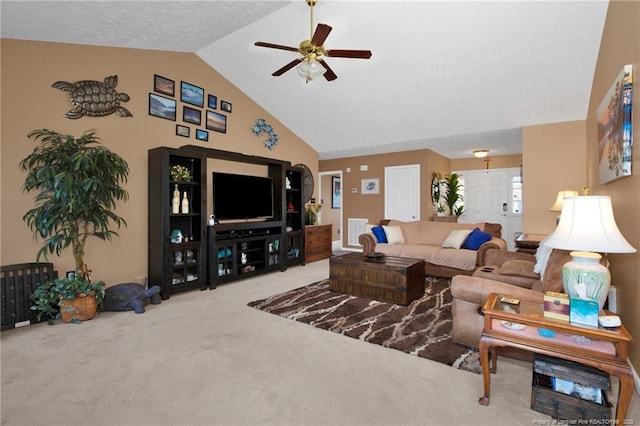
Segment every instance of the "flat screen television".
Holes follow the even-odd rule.
[[[213,172],[212,176],[213,198],[213,212],[216,220],[268,219],[274,217],[273,184],[272,178],[264,177]]]

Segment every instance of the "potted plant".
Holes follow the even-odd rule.
[[[38,320],[45,314],[48,318],[48,323],[53,325],[53,320],[59,316],[63,322],[76,323],[85,320],[90,320],[95,316],[102,302],[105,292],[103,288],[106,284],[102,281],[91,283],[80,277],[72,274],[67,277],[39,284],[30,297],[33,302],[31,309],[39,311]]]
[[[42,299],[37,305],[46,310],[45,301],[51,299],[55,302],[55,295],[44,295],[55,289],[65,300],[73,289],[84,295],[91,284],[90,272],[84,261],[86,240],[91,236],[107,241],[119,234],[111,228],[126,226],[126,221],[114,212],[116,201],[128,199],[128,193],[120,184],[127,181],[129,169],[125,160],[105,147],[99,145],[99,139],[93,131],[86,132],[79,138],[45,129],[31,131],[28,136],[40,144],[20,164],[20,169],[27,172],[23,187],[24,192],[38,191],[35,197],[35,207],[27,211],[23,218],[36,237],[45,239],[37,254],[37,261],[43,254],[46,260],[49,254],[61,255],[62,251],[70,246],[75,260],[75,277],[68,277],[53,283],[48,283],[41,291]],[[100,294],[99,289],[94,289],[96,299]],[[84,281],[84,287],[78,280]]]
[[[444,198],[446,204],[449,208],[450,215],[458,217],[465,211],[463,205],[458,205],[456,208],[456,204],[463,201],[462,188],[462,184],[460,181],[460,176],[456,173],[451,173],[444,178],[445,189]]]

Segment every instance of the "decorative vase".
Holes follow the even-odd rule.
[[[85,321],[94,318],[97,312],[97,303],[94,290],[87,295],[83,295],[77,296],[73,299],[63,299],[60,304],[60,313],[63,322],[68,323],[74,321],[72,320]]]
[[[178,188],[178,187],[177,183],[173,192],[172,205],[172,213],[175,214],[179,214],[180,204],[180,192]]]
[[[306,211],[305,218],[305,225],[315,225],[316,223],[316,214],[313,210],[311,206],[308,206]]]
[[[600,263],[601,255],[597,253],[578,251],[574,251],[570,253],[572,260],[564,265],[562,271],[564,291],[572,298],[576,298],[597,301],[601,311],[607,298],[610,285],[610,273],[607,267]]]

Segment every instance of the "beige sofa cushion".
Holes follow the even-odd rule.
[[[436,222],[423,220],[419,221],[405,222],[392,219],[388,225],[401,227],[404,238],[406,244],[421,244],[432,245],[441,247],[451,232],[452,230],[465,229],[473,230],[476,227],[483,230],[485,226],[485,222],[471,224],[463,223]]]

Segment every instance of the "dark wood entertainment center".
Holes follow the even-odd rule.
[[[148,286],[160,285],[162,299],[168,299],[172,293],[194,289],[213,289],[219,284],[233,281],[263,273],[286,270],[288,266],[305,263],[304,226],[304,201],[303,179],[304,169],[292,166],[290,162],[191,145],[178,148],[158,147],[148,151],[149,176]],[[211,159],[265,166],[274,188],[273,199],[273,217],[265,220],[253,220],[208,224],[207,199],[209,192],[207,181],[207,159]],[[186,192],[190,205],[189,213],[172,213],[171,196],[176,187],[183,196]],[[192,181],[172,181],[170,170],[175,164],[186,167],[191,171]],[[171,238],[179,231],[187,239],[179,242]]]

